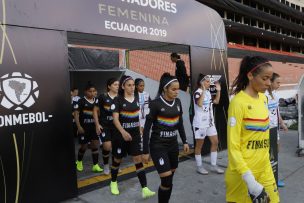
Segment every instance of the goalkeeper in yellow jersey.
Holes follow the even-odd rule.
[[[235,95],[229,106],[227,131],[228,135],[228,167],[225,174],[226,190],[226,202],[247,203],[253,202],[256,203],[279,203],[279,195],[270,162],[269,155],[270,140],[269,139],[269,116],[267,103],[267,99],[264,93],[270,86],[273,70],[268,60],[259,56],[250,57],[246,55],[241,62],[239,73],[232,86],[232,94]]]

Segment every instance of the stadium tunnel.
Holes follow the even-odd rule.
[[[134,77],[146,75],[132,70],[132,66],[126,68],[117,61],[117,52],[106,50],[101,51],[97,47],[101,47],[125,49],[129,53],[138,50],[169,53],[176,52],[189,56],[189,63],[191,82],[191,92],[195,86],[195,82],[199,73],[208,74],[220,81],[222,85],[222,93],[220,104],[216,105],[214,110],[217,129],[219,134],[220,149],[226,149],[226,131],[227,111],[229,102],[228,91],[227,43],[225,35],[225,27],[221,18],[215,11],[195,1],[174,0],[171,4],[172,9],[156,9],[126,2],[105,0],[101,1],[95,0],[84,2],[80,0],[64,0],[42,1],[38,3],[34,0],[23,1],[13,0],[8,4],[3,4],[2,14],[6,17],[3,22],[2,42],[5,48],[2,52],[0,76],[21,74],[13,78],[1,78],[1,84],[5,80],[18,80],[26,83],[28,76],[38,84],[39,94],[31,107],[23,106],[27,97],[20,103],[15,102],[15,106],[21,106],[25,109],[17,110],[0,106],[3,115],[26,115],[32,112],[44,112],[48,119],[43,123],[26,123],[10,126],[0,127],[0,157],[1,171],[0,182],[9,184],[0,184],[0,198],[4,196],[7,202],[56,202],[77,196],[78,192],[75,164],[75,147],[72,132],[70,105],[70,86],[79,86],[89,78],[99,87],[100,92],[104,91],[104,81],[109,77],[120,76],[126,72]],[[148,27],[155,31],[157,26],[159,30],[166,31],[166,35],[152,35],[112,30],[102,26],[101,21],[116,21]],[[139,21],[122,15],[120,19],[109,10],[108,14],[100,10],[101,4],[117,8],[119,15],[119,9],[137,12],[138,16],[146,14],[156,19],[156,24],[147,20]],[[188,117],[186,127],[188,136],[193,137],[189,119],[192,115],[190,94],[181,92],[180,97],[184,106],[187,102],[190,109],[184,109],[184,116]],[[112,57],[103,64],[94,60],[84,63],[76,56],[89,52],[96,57]],[[151,88],[152,98],[157,84],[157,79],[148,79],[147,88]],[[1,87],[1,99],[10,97],[8,88]],[[25,88],[28,94],[32,94],[33,88]],[[210,150],[206,142],[205,153]],[[157,18],[163,18],[162,22],[158,24]],[[94,180],[104,180],[100,176]],[[23,12],[18,12],[21,7]],[[54,19],[54,11],[57,11]]]

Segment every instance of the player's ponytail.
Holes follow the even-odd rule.
[[[249,80],[247,76],[248,73],[252,73],[253,77],[254,76],[258,75],[265,66],[271,66],[271,65],[268,60],[268,59],[265,58],[260,56],[255,56],[251,57],[249,56],[245,56],[242,60],[240,66],[239,73],[235,80],[234,81],[231,88],[231,95],[236,94],[241,91],[245,89],[248,85],[249,84]]]

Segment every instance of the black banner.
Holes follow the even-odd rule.
[[[71,120],[69,88],[69,82],[66,37],[64,32],[26,28],[3,26],[3,31],[0,37],[3,49],[0,50],[0,143],[0,202],[6,203],[15,202],[56,202],[77,195],[76,175],[74,157],[74,146],[71,127]]]
[[[103,50],[97,49],[75,48],[69,48],[69,69],[75,70],[84,69],[95,69],[104,70],[118,68],[119,66],[119,52],[117,51]]]

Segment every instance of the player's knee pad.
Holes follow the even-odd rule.
[[[173,179],[173,177],[171,174],[170,176],[162,177],[161,178],[161,186],[165,187],[166,188],[171,188]]]

